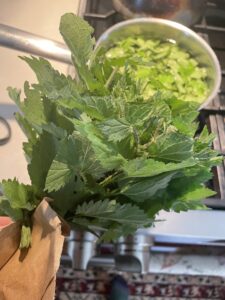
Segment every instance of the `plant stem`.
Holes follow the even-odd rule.
[[[105,88],[109,88],[113,80],[115,75],[118,70],[118,67],[114,68],[114,69],[107,80],[107,82],[105,84]]]
[[[134,127],[132,127],[132,130],[133,134],[136,147],[136,153],[138,153],[139,146],[140,144],[140,140],[138,132],[136,128]]]
[[[119,170],[118,172],[114,172],[116,173],[110,175],[104,179],[104,180],[99,183],[99,186],[100,184],[103,188],[104,187],[113,182],[121,173]]]

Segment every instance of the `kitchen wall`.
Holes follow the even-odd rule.
[[[9,121],[12,131],[12,137],[9,143],[0,147],[0,181],[4,178],[11,178],[16,177],[23,182],[29,182],[26,167],[26,163],[22,149],[22,143],[25,137],[15,120],[13,114],[17,109],[13,102],[9,98],[7,94],[6,88],[10,86],[22,88],[25,80],[35,82],[35,76],[26,64],[18,58],[18,55],[29,55],[21,52],[5,48],[0,46],[0,116],[4,117]],[[0,0],[0,23],[18,28],[53,40],[63,42],[59,33],[58,28],[61,15],[66,12],[72,12],[77,13],[80,5],[80,0],[40,0],[36,1],[26,0]],[[51,61],[55,68],[63,72],[67,72],[68,68],[67,64]],[[0,122],[0,138],[4,136],[5,132],[3,127]]]

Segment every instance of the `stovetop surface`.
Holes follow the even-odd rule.
[[[216,136],[213,147],[221,154],[225,155],[225,0],[211,0],[207,2],[207,8],[204,16],[200,22],[192,27],[193,30],[205,37],[215,52],[220,62],[222,73],[222,81],[220,90],[217,97],[212,101],[205,110],[200,113],[200,122],[207,125],[210,131],[214,133]],[[84,17],[95,29],[95,37],[96,39],[109,27],[118,22],[124,20],[113,8],[112,0],[87,0]],[[207,185],[217,192],[217,195],[211,198],[205,200],[205,202],[209,207],[219,209],[225,209],[225,162],[223,161],[222,165],[213,169],[214,177]]]

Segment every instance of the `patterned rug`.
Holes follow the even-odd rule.
[[[222,277],[210,276],[183,275],[161,274],[148,274],[144,275],[138,274],[120,272],[119,274],[124,278],[127,283],[129,291],[129,300],[166,299],[170,300],[177,299],[183,300],[184,299],[212,299],[218,299],[222,300],[225,299],[225,282]],[[114,278],[116,274],[111,272],[95,272],[91,271],[83,272],[77,272],[72,269],[66,268],[60,268],[59,273],[58,271],[56,300],[107,300],[110,293],[112,279]]]

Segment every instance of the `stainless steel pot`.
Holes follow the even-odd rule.
[[[114,8],[127,19],[141,17],[154,17],[172,20],[188,26],[195,24],[203,15],[205,11],[206,5],[206,0],[113,0]]]
[[[130,36],[135,37],[142,37],[145,39],[157,39],[174,41],[181,47],[187,50],[198,62],[200,66],[205,66],[207,73],[207,82],[209,89],[206,99],[203,99],[200,109],[208,104],[216,95],[219,89],[221,82],[221,70],[219,62],[214,52],[208,44],[200,36],[190,29],[176,22],[154,18],[139,18],[121,22],[111,27],[101,35],[96,44],[95,54],[98,55],[99,51],[102,53],[111,47],[118,41]]]

